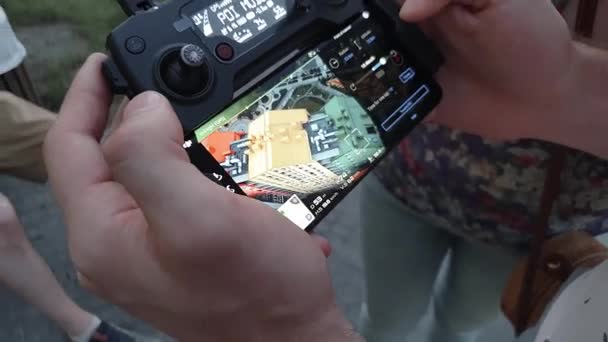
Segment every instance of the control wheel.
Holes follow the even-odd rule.
[[[162,56],[159,66],[159,77],[162,84],[169,92],[178,97],[187,98],[196,98],[201,96],[208,91],[213,81],[213,74],[208,62],[207,58],[202,48],[193,44],[188,44],[180,48],[176,48],[169,51]]]

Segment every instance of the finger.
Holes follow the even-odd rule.
[[[330,257],[332,252],[332,248],[331,245],[327,239],[321,236],[315,234],[311,236],[313,240],[317,243],[323,252],[324,256],[326,257]]]
[[[101,72],[101,66],[105,56],[101,54],[95,54],[89,57],[78,73],[64,101],[57,121],[48,134],[45,142],[44,153],[50,181],[60,204],[65,207],[74,201],[78,201],[84,189],[93,184],[99,183],[110,179],[109,170],[102,154],[98,140],[102,133],[105,126],[107,113],[111,100],[111,96]]]
[[[425,21],[417,23],[419,27],[422,32],[428,37],[435,37],[436,31],[435,25],[434,25],[432,21],[427,20]]]
[[[441,12],[444,8],[450,4],[451,0],[406,0],[403,5],[400,11],[400,18],[405,21],[410,22],[419,22],[427,19],[436,15]]]
[[[104,129],[107,118],[108,110],[111,104],[112,96],[102,74],[102,64],[107,58],[104,54],[96,53],[90,56],[85,62],[74,79],[61,107],[60,112],[60,118],[58,126],[70,133],[87,134],[99,139]]]
[[[8,198],[4,194],[0,193],[0,251],[4,247],[9,246],[17,242],[27,242],[23,227],[17,216],[17,214],[14,207]]]
[[[433,22],[436,36],[439,36],[453,44],[461,43],[462,41],[463,34],[471,34],[478,30],[479,21],[478,19],[477,12],[468,7],[457,5],[451,5],[441,12],[437,16]]]
[[[409,22],[421,22],[436,17],[448,8],[455,7],[472,14],[481,11],[489,6],[491,0],[406,0],[403,5],[400,11],[400,16],[402,20]]]
[[[205,226],[204,222],[193,222],[202,216],[207,220],[225,221],[221,212],[235,208],[227,203],[229,193],[208,180],[191,164],[183,147],[183,132],[179,122],[169,102],[160,94],[153,92],[146,92],[134,98],[125,108],[122,121],[117,129],[108,139],[103,148],[106,159],[110,165],[114,179],[124,186],[136,201],[153,228],[166,228],[174,231],[160,231],[159,239],[173,244],[189,242],[180,240],[189,238],[184,234],[175,234],[176,222],[181,222],[182,227]],[[212,215],[193,215],[207,209]],[[211,227],[218,226],[217,222],[207,226]]]

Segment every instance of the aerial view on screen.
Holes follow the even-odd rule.
[[[196,131],[197,140],[206,148],[248,196],[253,197],[277,208],[302,204],[305,208],[325,200],[325,195],[337,192],[363,175],[371,163],[384,152],[384,146],[374,123],[363,107],[353,98],[345,93],[344,86],[320,57],[311,52],[297,69],[268,90],[242,99]]]

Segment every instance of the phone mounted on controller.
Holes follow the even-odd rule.
[[[405,53],[431,76],[442,63],[442,56],[416,25],[403,23],[398,17],[398,6],[389,0],[176,0],[160,3],[151,1],[119,0],[120,5],[130,18],[113,30],[106,40],[111,57],[104,63],[103,70],[114,92],[132,97],[147,90],[155,90],[165,95],[172,103],[186,135],[203,122],[226,107],[262,79],[316,45],[334,35],[356,17],[367,10],[377,19]]]

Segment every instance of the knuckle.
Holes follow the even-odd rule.
[[[79,244],[72,242],[70,245],[70,255],[76,270],[80,273],[86,275],[89,281],[93,281],[96,279],[104,279],[103,275],[105,266],[108,264],[107,256],[107,252],[103,252],[103,250],[99,248],[91,248],[91,246],[87,244]]]

